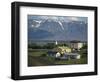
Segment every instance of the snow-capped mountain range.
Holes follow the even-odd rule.
[[[74,40],[83,41],[87,41],[87,26],[88,26],[86,22],[82,21],[72,20],[74,21],[65,21],[57,19],[47,18],[49,19],[43,20],[38,20],[28,19],[28,39],[31,40],[52,40],[59,41],[57,40],[64,41],[70,41]]]

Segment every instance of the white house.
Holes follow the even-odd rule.
[[[80,59],[81,58],[80,54],[74,53],[65,53],[66,57],[68,57],[68,59]]]
[[[68,44],[68,45],[71,49],[72,47],[72,50],[80,50],[80,48],[82,48],[86,43],[85,42],[73,41]]]
[[[58,51],[55,56],[56,58],[61,56],[61,55]]]
[[[62,55],[58,52],[50,51],[48,52],[48,56],[52,57],[56,57],[56,58],[61,56]]]

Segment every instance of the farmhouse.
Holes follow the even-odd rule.
[[[66,53],[68,57],[69,55],[69,59],[80,59],[80,55],[76,53],[67,53]]]
[[[85,42],[76,41],[72,41],[67,45],[73,50],[71,51],[76,51],[74,50],[78,51],[87,43]]]
[[[56,57],[56,58],[61,56],[62,55],[58,52],[54,51],[48,51],[48,56],[52,57]]]

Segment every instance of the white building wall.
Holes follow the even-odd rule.
[[[83,47],[83,43],[78,43],[78,49],[79,49]]]

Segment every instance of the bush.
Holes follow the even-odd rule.
[[[42,54],[41,57],[46,57],[48,55],[46,54]]]

